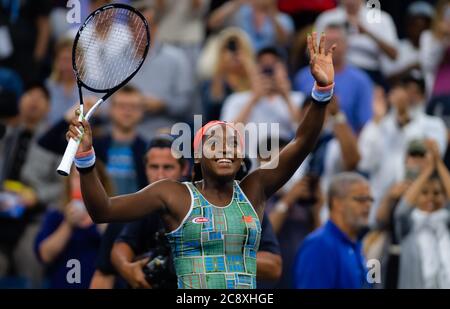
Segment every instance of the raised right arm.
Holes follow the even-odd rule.
[[[95,168],[89,167],[80,170],[80,182],[83,199],[90,216],[95,223],[116,222],[123,222],[136,220],[152,212],[165,208],[170,208],[167,206],[176,204],[175,198],[187,193],[183,185],[175,181],[165,180],[158,181],[135,193],[110,198],[107,194],[98,176]],[[74,119],[67,134],[67,138],[82,138],[79,148],[79,152],[89,152],[92,148],[92,132],[89,124],[85,119],[81,123]],[[175,216],[178,220],[178,210],[175,210]],[[78,131],[84,131],[82,136]]]
[[[81,190],[86,207],[93,221],[97,223],[114,222],[123,222],[136,220],[152,212],[165,208],[168,203],[164,197],[166,192],[173,192],[179,189],[180,184],[167,180],[163,180],[150,185],[143,189],[135,193],[109,198],[97,175],[97,173],[94,169],[87,173],[80,174]]]

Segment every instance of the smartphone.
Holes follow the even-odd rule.
[[[273,67],[267,66],[268,67],[264,67],[262,70],[262,73],[267,76],[270,77],[272,77],[274,75],[274,71]]]
[[[405,179],[408,180],[413,181],[418,177],[420,173],[420,169],[407,168],[405,172]]]
[[[230,51],[230,52],[235,53],[238,51],[238,47],[237,40],[233,38],[231,39],[227,42],[226,48]]]

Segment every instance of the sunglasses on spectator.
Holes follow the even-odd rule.
[[[352,199],[357,202],[359,203],[363,203],[368,202],[372,203],[374,202],[374,198],[371,196],[353,196]]]
[[[414,157],[424,157],[425,155],[425,153],[420,151],[411,151],[413,152],[409,152],[409,156]]]

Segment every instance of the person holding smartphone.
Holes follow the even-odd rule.
[[[205,122],[220,118],[220,112],[225,101],[231,94],[250,90],[256,74],[255,70],[254,55],[254,51],[248,38],[242,30],[235,28],[231,28],[223,31],[218,35],[217,45],[214,49],[210,57],[216,59],[212,63],[212,75],[203,82],[201,87],[202,103],[204,110]]]
[[[49,210],[46,214],[44,220],[36,237],[34,245],[34,251],[38,258],[46,267],[46,276],[48,280],[48,288],[88,288],[95,269],[95,264],[97,253],[99,247],[104,226],[94,224],[85,207],[81,194],[79,173],[73,168],[72,172],[65,182],[65,192],[60,209]],[[80,280],[75,280],[75,282],[68,282],[67,277],[68,270],[67,263],[75,258],[82,265],[81,269]],[[96,168],[100,181],[108,194],[112,194],[112,185],[104,166],[98,161]]]
[[[222,120],[234,123],[241,123],[245,125],[249,123],[259,124],[270,123],[279,123],[279,137],[288,140],[294,135],[296,125],[300,119],[300,106],[304,99],[303,93],[292,91],[283,57],[276,47],[268,47],[259,51],[257,55],[257,72],[250,91],[237,93],[230,96],[225,100],[221,113]],[[258,149],[258,141],[254,141],[254,144],[249,145],[249,149]],[[268,132],[269,136],[275,134],[275,132]]]

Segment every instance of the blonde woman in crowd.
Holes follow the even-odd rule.
[[[255,76],[254,53],[248,38],[244,32],[236,28],[230,28],[221,32],[216,40],[210,46],[205,49],[204,56],[205,59],[210,58],[210,64],[202,64],[203,67],[207,66],[211,68],[209,72],[205,72],[206,79],[202,85],[202,100],[205,113],[205,121],[213,120],[219,118],[221,109],[224,101],[230,94],[237,92],[248,91],[252,85],[252,76]]]

